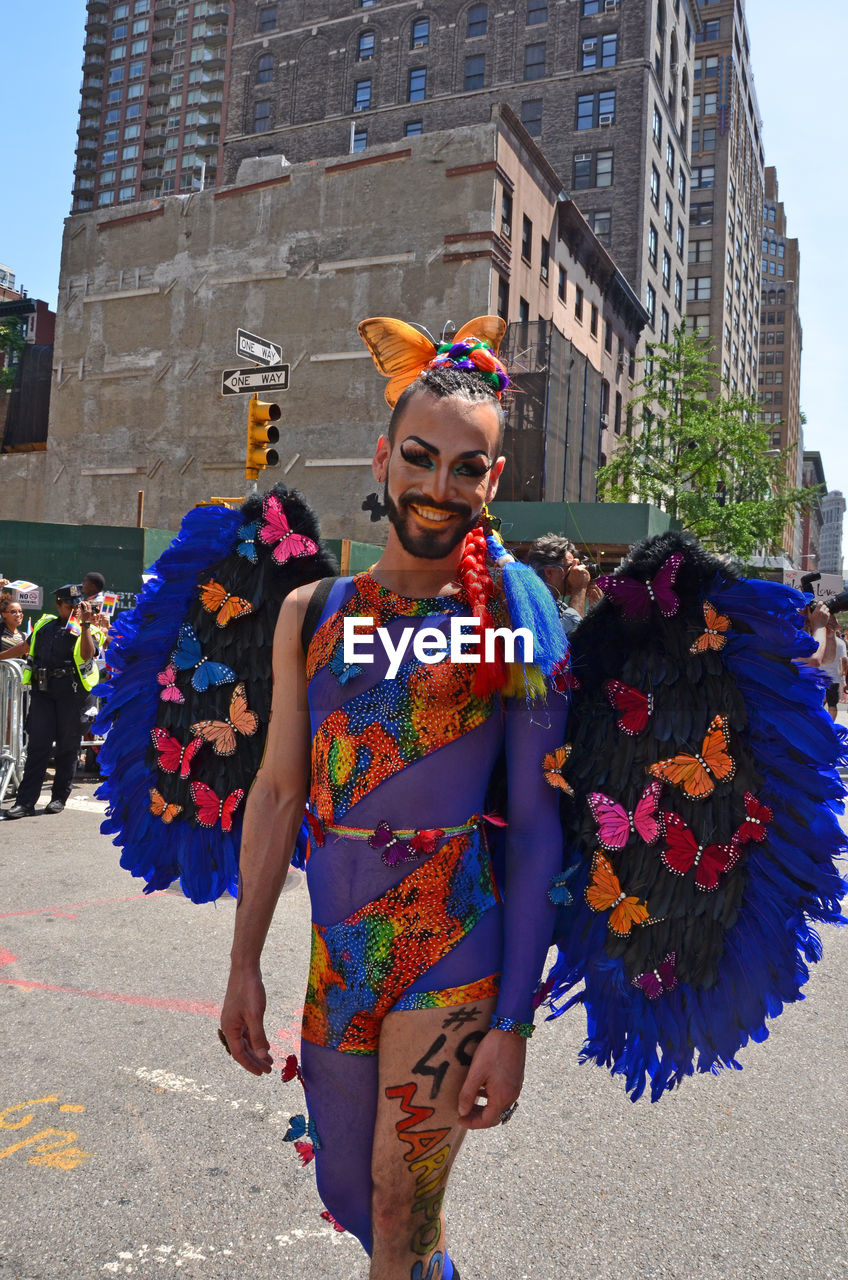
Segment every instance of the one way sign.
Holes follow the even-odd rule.
[[[237,332],[237,355],[244,358],[266,366],[272,366],[279,365],[282,359],[282,347],[270,341],[239,328]]]
[[[290,365],[285,364],[270,368],[259,369],[253,368],[226,370],[222,371],[222,395],[234,395],[259,391],[275,391],[288,390]]]

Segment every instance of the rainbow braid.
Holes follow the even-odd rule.
[[[467,370],[478,373],[490,388],[498,400],[509,386],[510,380],[504,365],[498,358],[489,344],[476,338],[470,337],[453,344],[443,343],[438,347],[437,354],[424,368],[431,369],[449,367]]]
[[[528,701],[546,694],[546,679],[551,677],[555,668],[567,658],[568,646],[551,593],[535,572],[512,556],[493,530],[486,539],[486,549],[495,566],[501,569],[502,586],[512,628],[526,627],[534,638],[534,663],[510,664],[504,689],[505,696],[525,695]]]

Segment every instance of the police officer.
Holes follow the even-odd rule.
[[[100,679],[96,660],[101,634],[92,625],[93,609],[79,585],[65,585],[55,592],[56,614],[44,614],[33,627],[28,660],[22,681],[31,687],[31,700],[26,724],[28,743],[26,763],[14,806],[2,815],[9,820],[34,815],[52,748],[55,768],[51,800],[44,811],[48,814],[62,813],[72,786],[82,733],[81,713],[89,693]]]

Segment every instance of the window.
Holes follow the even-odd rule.
[[[139,83],[128,86],[127,97],[130,100],[142,97],[144,93],[144,85]]]
[[[274,55],[266,54],[260,57],[256,65],[256,74],[255,79],[257,84],[269,83],[273,79],[274,63]]]
[[[114,191],[101,191],[98,196],[97,202],[98,206],[108,205],[114,203]]]
[[[653,223],[649,224],[648,245],[648,259],[651,266],[656,268],[658,259],[658,233],[656,228]]]
[[[654,141],[658,147],[661,145],[662,135],[662,117],[659,108],[655,105],[653,111],[653,122],[652,133]]]
[[[132,145],[130,146],[124,146],[122,153],[122,160],[127,161],[137,159],[139,154],[140,149],[138,145]]]
[[[616,392],[615,401],[614,430],[615,434],[620,434],[622,421],[622,396],[620,392]]]
[[[125,66],[121,66],[110,69],[108,77],[108,84],[119,84],[124,80],[125,72]]]
[[[594,153],[578,153],[574,155],[573,170],[573,185],[575,189],[585,189],[593,187],[608,187],[612,185],[613,173],[613,153],[611,149]]]
[[[253,125],[253,133],[270,130],[271,100],[262,100],[256,102],[254,106]]]
[[[669,139],[666,148],[666,166],[669,176],[673,178],[676,154],[675,156],[675,148]]]
[[[523,101],[521,107],[521,122],[531,137],[540,137],[542,133],[542,99]]]
[[[426,96],[426,79],[427,73],[426,68],[414,68],[409,70],[408,83],[408,102],[422,101]]]
[[[706,301],[711,299],[711,285],[712,281],[710,276],[704,276],[700,277],[690,277],[687,282],[687,301]]]
[[[668,292],[670,288],[671,274],[671,256],[665,248],[662,256],[662,281],[664,289]]]
[[[124,139],[126,140],[135,139],[140,137],[140,125],[130,125],[124,129]]]
[[[602,9],[602,0],[582,0],[582,12],[581,16],[585,17],[600,13]]]
[[[372,82],[370,78],[357,81],[355,85],[354,101],[353,108],[354,112],[364,111],[371,108],[371,92]]]
[[[136,56],[147,53],[148,41],[144,39],[133,41],[130,47],[131,56]]]
[[[716,148],[716,127],[704,128],[701,135],[701,141],[700,150],[703,152],[714,151]],[[693,145],[693,150],[697,149]]]
[[[531,261],[532,255],[532,221],[524,214],[522,221],[522,230],[521,255],[527,262]]]
[[[659,209],[660,187],[660,175],[658,170],[653,163],[651,168],[650,189],[650,198],[653,205]]]
[[[114,184],[116,177],[116,169],[109,169],[101,172],[99,176],[99,182],[101,186],[106,186]]]
[[[603,378],[601,383],[600,406],[600,413],[601,423],[605,425],[608,421],[610,394],[610,387],[608,382]]]
[[[404,136],[408,137],[415,136],[423,135],[423,122],[420,120],[406,122],[404,130]]]
[[[550,251],[550,244],[548,239],[541,237],[540,248],[540,277],[546,284],[549,279]]]
[[[667,234],[671,235],[673,222],[673,204],[670,196],[666,193],[664,201],[664,228]]]
[[[705,226],[713,225],[714,219],[714,205],[711,201],[707,203],[693,203],[690,207],[690,225]]]
[[[593,338],[597,338],[598,332],[599,313],[598,308],[595,304],[591,304],[590,323],[590,333]]]
[[[127,46],[122,44],[122,45],[113,46],[110,53],[110,61],[119,61],[126,57],[127,51]]]
[[[566,302],[567,279],[566,270],[561,264],[558,268],[558,278],[557,295],[560,301]]]
[[[108,105],[116,104],[121,102],[123,98],[123,88],[118,88],[108,91],[105,100]]]
[[[602,125],[609,125],[614,124],[616,92],[612,90],[596,94],[578,95],[577,100],[577,112],[576,127],[578,131],[588,129]]]
[[[485,55],[479,54],[465,57],[464,90],[469,91],[484,88]]]
[[[507,239],[511,238],[513,207],[513,199],[510,193],[504,190],[502,194],[501,211],[501,234]]]
[[[678,257],[682,260],[684,254],[685,232],[683,223],[678,220],[676,236],[676,245]]]
[[[674,298],[674,302],[678,313],[682,312],[683,306],[683,283],[682,278],[679,273],[675,273]]]
[[[656,321],[656,303],[657,299],[655,287],[649,282],[646,287],[646,308],[648,312],[651,327],[654,329]]]
[[[615,66],[617,59],[617,45],[618,37],[616,33],[611,33],[597,38],[593,37],[584,39],[582,43],[582,57],[581,64],[583,69],[592,69],[600,66],[605,67]]]
[[[125,118],[127,121],[139,118],[141,114],[141,104],[131,104],[126,107],[125,114]]]
[[[660,332],[660,341],[663,343],[668,343],[670,330],[670,316],[664,305],[661,309]]]
[[[717,110],[717,102],[718,96],[717,92],[709,92],[704,94],[703,99],[703,114],[706,115],[716,114]]]
[[[686,197],[686,176],[682,167],[680,167],[678,177],[678,194],[681,202],[685,207]]]
[[[607,353],[611,354],[613,349],[613,330],[611,321],[605,319],[604,332],[604,348]]]
[[[122,202],[133,200],[135,196],[135,185],[131,186],[126,186],[119,189],[118,196],[119,201]]]
[[[351,152],[356,152],[363,151],[367,146],[367,128],[357,128],[353,131],[350,148]]]
[[[688,258],[689,263],[708,263],[712,261],[712,253],[713,243],[711,239],[703,239],[699,240],[690,240]]]
[[[693,189],[713,188],[715,184],[715,167],[711,165],[709,166],[695,166],[692,170],[692,185]]]
[[[592,229],[599,241],[607,246],[611,244],[611,234],[612,214],[611,210],[602,210],[589,215],[589,222]]]
[[[412,25],[411,32],[411,48],[426,47],[429,43],[430,25],[430,21],[429,17],[416,18]]]
[[[584,295],[583,290],[580,286],[576,286],[575,289],[574,315],[576,320],[582,323],[583,317],[583,311]]]
[[[509,302],[509,287],[508,283],[500,274],[498,277],[498,290],[497,313],[504,321],[508,320]]]
[[[615,66],[617,61],[618,36],[617,33],[611,33],[601,37],[601,59],[600,66],[607,67]]]
[[[112,27],[111,37],[113,41],[118,41],[126,39],[128,32],[128,23],[122,23]]]
[[[548,17],[547,0],[527,0],[526,21],[526,25],[533,25],[547,22]]]
[[[137,165],[132,164],[122,167],[120,174],[120,178],[121,182],[125,182],[134,181],[137,176]]]
[[[533,80],[545,77],[546,47],[545,41],[525,46],[524,71],[524,80]]]
[[[258,32],[264,32],[274,30],[277,24],[277,4],[261,6],[258,16]]]
[[[371,31],[364,31],[359,34],[357,42],[357,52],[356,56],[358,61],[372,59],[375,49],[375,33]]]
[[[475,4],[469,9],[468,14],[467,39],[487,35],[487,29],[488,6],[484,4]]]
[[[721,24],[719,19],[704,22],[702,32],[696,35],[696,43],[703,42],[711,42],[720,39],[720,28]]]
[[[519,323],[526,326],[529,322],[529,304],[527,300],[520,296],[519,301]]]

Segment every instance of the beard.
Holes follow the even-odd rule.
[[[412,493],[404,495],[396,504],[388,492],[388,474],[384,486],[383,501],[388,518],[404,550],[410,555],[427,560],[439,560],[450,554],[478,522],[480,512],[474,512],[468,504],[460,503],[436,504],[422,495]],[[452,513],[460,517],[457,521],[451,521],[445,529],[422,530],[414,526],[415,517],[409,510],[410,504],[417,504]]]

